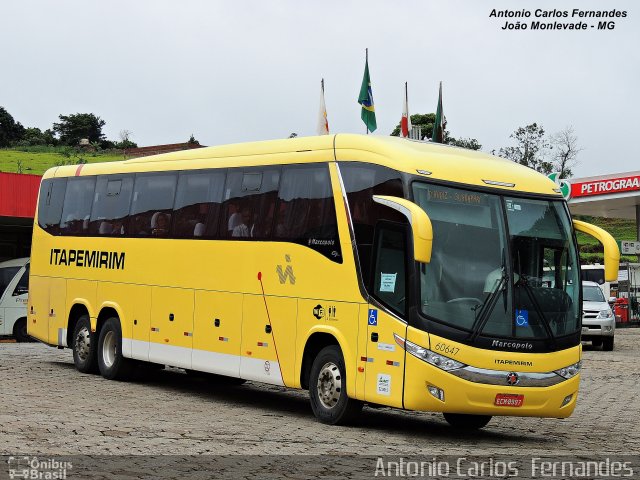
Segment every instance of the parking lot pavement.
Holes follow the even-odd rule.
[[[458,433],[450,429],[439,414],[365,408],[360,423],[353,427],[329,427],[314,421],[306,392],[251,383],[238,387],[220,387],[205,380],[190,378],[177,368],[154,372],[145,378],[127,383],[108,381],[96,375],[82,375],[74,369],[70,350],[57,350],[41,344],[0,344],[0,454],[20,453],[58,455],[87,454],[287,454],[450,455],[538,454],[573,455],[589,453],[614,454],[637,454],[640,450],[640,367],[640,329],[621,329],[616,334],[616,349],[611,353],[585,346],[580,394],[576,410],[572,417],[564,420],[505,417],[497,417],[482,431],[470,434]]]

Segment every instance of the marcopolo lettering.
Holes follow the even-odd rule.
[[[507,341],[493,340],[492,347],[504,348],[516,350],[532,350],[534,346],[530,343],[526,342],[511,342]]]
[[[56,249],[50,249],[50,265],[59,265],[83,267],[113,269],[120,269],[124,270],[125,264],[125,252],[84,250],[66,249]]]

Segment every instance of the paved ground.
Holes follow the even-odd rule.
[[[11,454],[24,453],[46,455],[97,454],[328,454],[352,453],[370,455],[453,455],[534,454],[576,455],[590,452],[604,454],[637,454],[640,450],[640,328],[617,331],[615,352],[606,352],[585,347],[580,399],[575,414],[567,420],[545,419],[494,418],[488,427],[476,434],[459,434],[450,429],[439,414],[404,412],[391,409],[365,409],[359,427],[327,427],[315,421],[310,409],[306,392],[248,383],[243,386],[219,388],[202,380],[192,379],[179,370],[157,371],[142,380],[128,383],[107,381],[98,376],[80,374],[74,369],[70,350],[58,350],[39,344],[0,344],[0,453]]]

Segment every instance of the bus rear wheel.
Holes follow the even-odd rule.
[[[315,359],[311,369],[309,386],[310,400],[313,413],[320,422],[333,425],[347,424],[352,422],[356,419],[362,408],[362,402],[349,398],[347,394],[346,369],[341,351],[338,346],[332,345],[321,350]]]
[[[77,321],[74,329],[71,348],[72,348],[74,362],[76,369],[82,373],[97,373],[98,369],[97,361],[96,348],[97,340],[95,332],[91,332],[91,325],[88,315],[82,315]]]
[[[129,359],[123,357],[122,352],[122,336],[120,323],[119,319],[115,317],[110,317],[101,328],[98,343],[98,365],[101,375],[105,378],[111,380],[124,380],[130,377],[134,368],[134,363]]]
[[[17,342],[30,342],[31,338],[27,332],[27,318],[19,318],[14,325],[13,334]]]
[[[483,428],[488,424],[492,417],[487,415],[458,414],[452,413],[443,413],[445,420],[453,427],[460,430],[475,430]]]

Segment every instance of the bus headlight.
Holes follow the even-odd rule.
[[[566,379],[569,379],[573,377],[579,373],[581,367],[581,363],[579,360],[579,362],[563,368],[553,372],[561,376]]]
[[[401,337],[394,333],[394,336],[396,343],[409,353],[416,357],[445,371],[449,371],[465,367],[467,365],[440,354],[434,352],[409,341]]]
[[[606,309],[600,311],[597,317],[599,319],[603,319],[610,318],[613,314],[611,309]]]

